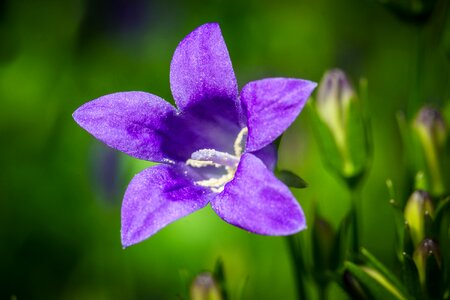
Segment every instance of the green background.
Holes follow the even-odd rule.
[[[253,235],[225,223],[208,207],[170,225],[148,240],[124,250],[120,243],[120,204],[125,188],[135,173],[151,165],[106,148],[78,126],[71,117],[74,110],[85,102],[113,92],[139,90],[150,92],[173,102],[169,86],[169,67],[173,52],[181,39],[195,28],[207,22],[219,22],[229,50],[240,88],[249,81],[268,77],[293,77],[319,81],[327,69],[338,67],[345,70],[356,84],[361,77],[369,79],[369,99],[364,105],[370,119],[373,132],[373,157],[363,193],[362,244],[390,267],[395,260],[393,216],[385,183],[386,179],[391,178],[404,200],[409,192],[405,160],[395,116],[398,111],[405,110],[412,91],[419,85],[420,102],[443,108],[449,98],[449,24],[439,13],[422,27],[400,19],[378,2],[369,0],[260,1],[127,1],[123,0],[71,1],[50,0],[32,1],[0,1],[0,258],[0,298],[35,299],[176,299],[178,294],[184,294],[192,276],[202,271],[212,269],[217,258],[223,258],[231,296],[235,297],[244,284],[244,299],[294,299],[295,293],[289,255],[284,238]],[[279,165],[299,174],[309,183],[309,188],[293,191],[310,218],[313,205],[336,227],[350,207],[348,191],[325,168],[312,132],[310,117],[306,109],[286,133],[281,143]],[[422,34],[424,47],[419,82],[416,77],[418,34]],[[338,299],[345,297],[337,287],[332,287],[331,297]],[[300,234],[305,244],[309,243],[309,230]]]

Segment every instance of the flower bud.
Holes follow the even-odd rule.
[[[450,174],[444,174],[444,170],[447,163],[447,159],[446,155],[448,154],[446,150],[448,137],[448,129],[442,116],[439,111],[429,107],[423,107],[415,118],[413,126],[415,135],[420,145],[422,157],[421,161],[418,162],[418,172],[423,172],[424,176],[423,180],[426,188],[432,195],[439,196],[443,195],[447,191],[446,178]]]
[[[439,297],[441,290],[442,279],[441,272],[441,265],[442,263],[440,250],[439,245],[436,241],[426,238],[428,239],[424,239],[416,249],[413,258],[416,264],[419,274],[419,278],[421,283],[424,288],[425,293],[432,295],[434,300],[434,297]]]
[[[319,142],[324,151],[324,156],[327,163],[342,177],[348,181],[349,179],[360,176],[363,172],[367,164],[368,152],[368,146],[366,128],[358,97],[343,71],[336,69],[326,72],[320,83],[315,106],[315,110],[318,122],[316,124]]]
[[[196,277],[191,285],[190,290],[190,300],[222,300],[222,296],[218,285],[210,272],[206,272],[200,274]]]
[[[323,77],[320,83],[317,98],[317,109],[321,118],[333,132],[336,142],[340,147],[344,147],[345,143],[345,124],[348,117],[348,109],[351,101],[352,101],[357,97],[344,72],[338,69],[334,69],[327,72]]]
[[[430,197],[428,193],[421,190],[417,190],[412,194],[408,200],[404,210],[404,215],[405,219],[408,224],[410,231],[411,237],[414,245],[418,245],[425,237],[425,219],[427,216],[433,216],[434,211],[432,202]]]

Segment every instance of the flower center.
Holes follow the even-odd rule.
[[[201,149],[196,151],[191,154],[191,158],[186,161],[186,165],[196,168],[211,167],[220,168],[224,169],[224,174],[216,176],[210,175],[208,179],[196,181],[196,184],[206,187],[210,187],[213,192],[219,193],[224,190],[224,185],[233,179],[235,174],[241,157],[246,145],[246,140],[248,132],[248,128],[244,127],[238,134],[234,142],[234,154],[218,151],[214,149]]]

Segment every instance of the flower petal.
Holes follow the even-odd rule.
[[[163,162],[171,158],[162,149],[163,144],[167,144],[167,139],[170,134],[165,127],[165,120],[175,115],[176,111],[174,107],[162,99],[154,95],[142,92],[122,92],[104,96],[83,105],[74,112],[73,117],[79,125],[95,137],[111,147],[137,158],[158,162]]]
[[[251,82],[244,86],[241,92],[241,100],[247,115],[248,129],[247,151],[252,152],[260,149],[272,142],[286,130],[291,125],[302,109],[308,98],[317,84],[306,80],[283,78],[269,78],[262,80]]]
[[[125,194],[122,206],[122,224],[121,231],[122,243],[124,247],[130,246],[148,238],[170,223],[191,213],[204,207],[208,203],[211,193],[209,189],[196,185],[193,180],[186,176],[181,167],[161,164],[144,170],[133,178],[128,187]]]
[[[276,170],[275,169],[277,162],[278,157],[277,152],[276,146],[273,144],[269,144],[263,148],[254,152],[252,152],[252,154],[259,158],[266,166],[270,171]]]
[[[234,179],[225,186],[224,191],[216,196],[211,202],[212,207],[219,216],[227,222],[236,226],[257,234],[272,235],[286,235],[293,234],[306,228],[305,217],[303,212],[300,206],[288,188],[274,176],[272,172],[268,170],[261,160],[249,153],[245,153],[242,157],[236,173]]]
[[[216,23],[210,23],[201,26],[192,32],[183,39],[178,46],[175,52],[171,63],[170,74],[170,83],[173,96],[177,105],[180,110],[195,103],[205,101],[237,101],[238,97],[237,83],[226,45],[223,39],[219,25]]]

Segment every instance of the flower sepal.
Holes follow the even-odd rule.
[[[288,186],[292,188],[296,188],[301,189],[306,188],[308,187],[308,183],[302,178],[296,174],[290,171],[286,170],[278,170],[276,171],[275,172],[275,176],[281,181]]]

